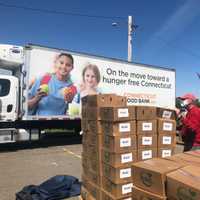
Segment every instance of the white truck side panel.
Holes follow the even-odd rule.
[[[124,61],[94,56],[67,51],[56,49],[32,45],[25,49],[25,62],[24,69],[27,73],[25,80],[26,88],[23,93],[25,100],[23,107],[25,111],[24,119],[38,119],[44,116],[38,116],[29,115],[27,103],[28,99],[28,87],[33,79],[41,77],[46,73],[54,73],[55,71],[54,67],[53,67],[56,56],[61,52],[70,53],[74,59],[74,67],[71,73],[71,77],[75,85],[80,92],[80,85],[83,83],[82,72],[85,66],[89,63],[97,66],[100,72],[101,80],[98,86],[98,91],[101,93],[114,93],[128,96],[128,105],[142,105],[163,107],[173,109],[175,108],[175,70],[168,69],[151,66],[140,64],[129,63]],[[68,118],[81,117],[79,115],[67,112],[66,115],[54,116],[45,116],[48,118]],[[80,109],[80,104],[78,104],[78,108]]]

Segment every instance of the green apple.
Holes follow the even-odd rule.
[[[80,114],[79,111],[79,104],[74,103],[70,103],[68,109],[69,115],[73,117],[74,116],[78,116]]]
[[[42,84],[40,87],[41,91],[47,93],[48,95],[49,89],[47,84]]]

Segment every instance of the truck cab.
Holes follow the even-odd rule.
[[[0,45],[0,121],[14,121],[18,119],[19,105],[19,99],[20,95],[19,86],[20,72],[20,68],[23,63],[23,48],[19,46],[7,45]]]
[[[18,78],[8,75],[0,75],[0,102],[1,100],[0,107],[1,105],[0,112],[0,120],[3,121],[15,121],[18,117],[18,107],[19,89],[19,83]]]

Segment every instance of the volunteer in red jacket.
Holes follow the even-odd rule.
[[[182,127],[181,132],[183,137],[184,143],[184,151],[195,150],[200,149],[200,108],[195,105],[195,100],[197,100],[197,99],[193,94],[189,93],[181,97],[179,97],[182,101],[183,108],[185,109],[185,112],[180,112],[179,114],[181,117]]]

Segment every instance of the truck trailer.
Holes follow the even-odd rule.
[[[16,142],[20,140],[18,136],[23,129],[27,135],[27,139],[32,140],[32,132],[37,132],[40,140],[41,131],[48,129],[64,129],[73,130],[77,133],[81,131],[81,98],[86,95],[91,94],[103,94],[112,93],[127,97],[127,105],[157,106],[171,109],[175,109],[175,71],[174,69],[129,62],[112,58],[107,58],[99,56],[76,52],[64,49],[52,48],[33,44],[29,44],[23,47],[11,45],[0,45],[0,142]],[[69,59],[73,59],[72,67],[65,83],[58,81],[54,88],[53,82],[59,70],[56,64],[60,56],[67,55]],[[92,72],[95,79],[96,77],[96,85],[93,85],[93,89],[87,94],[86,86],[86,78],[84,72],[89,68]],[[41,101],[32,109],[29,102],[37,92],[42,90],[46,93],[42,97],[43,101]],[[72,92],[71,99],[66,99],[66,92]],[[47,109],[43,112],[44,106]],[[59,112],[58,108],[63,110]],[[60,106],[56,102],[60,103]]]

